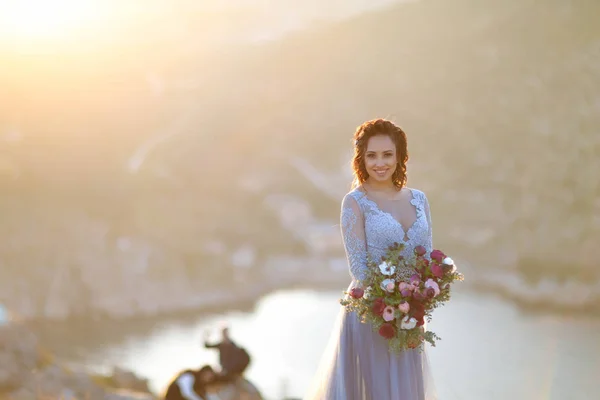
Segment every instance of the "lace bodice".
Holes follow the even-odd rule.
[[[343,199],[341,209],[341,229],[351,276],[356,281],[362,281],[365,277],[367,254],[374,260],[379,260],[385,253],[388,247],[395,242],[404,244],[403,256],[408,257],[412,256],[414,248],[419,245],[423,245],[427,250],[427,254],[432,251],[432,233],[430,212],[427,198],[422,191],[415,189],[409,189],[412,197],[410,201],[416,212],[416,218],[413,224],[406,230],[392,213],[382,210],[377,203],[369,198],[366,193],[357,188],[348,193]]]

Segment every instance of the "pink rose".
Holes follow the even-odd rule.
[[[437,296],[440,294],[440,288],[437,282],[432,279],[428,279],[425,283],[425,287],[434,291],[434,295],[430,297]]]
[[[402,296],[408,298],[412,296],[412,291],[408,289],[403,289],[401,292]]]
[[[356,299],[358,299],[362,298],[364,294],[364,290],[362,288],[356,287],[354,288],[352,288],[350,292],[350,296]]]
[[[391,281],[393,282],[388,282],[386,286],[386,290],[391,293],[394,291],[395,287],[395,282]]]
[[[410,285],[405,282],[400,282],[398,286],[399,290],[401,291],[405,289],[408,289]]]
[[[416,246],[414,250],[416,255],[421,256],[425,255],[426,254],[426,250],[424,246],[420,245],[418,246]]]
[[[438,264],[436,263],[432,263],[430,268],[433,275],[438,278],[442,278],[444,276],[444,272],[442,267]]]
[[[393,320],[394,318],[394,308],[390,306],[386,306],[383,312],[383,319],[387,322],[389,322]]]
[[[430,258],[433,260],[437,261],[438,263],[442,263],[443,260],[446,256],[442,251],[438,250],[433,250],[430,254]]]
[[[405,314],[409,312],[410,308],[410,306],[408,302],[404,302],[399,305],[398,304],[398,309],[403,313]]]

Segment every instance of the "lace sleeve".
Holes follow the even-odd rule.
[[[425,247],[426,247],[428,253],[432,251],[433,250],[432,235],[432,224],[431,219],[430,208],[429,203],[427,197],[423,194],[424,209],[427,221],[428,229],[428,235]]]
[[[353,197],[346,195],[343,200],[341,210],[341,227],[343,240],[349,267],[350,273],[353,279],[360,281],[365,280],[365,275],[367,256],[366,239],[364,225],[364,216],[357,202]]]

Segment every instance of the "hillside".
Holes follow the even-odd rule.
[[[427,192],[432,206],[435,243],[475,266],[518,270],[527,275],[599,280],[594,244],[600,242],[600,134],[600,28],[596,22],[600,7],[595,1],[429,0],[392,6],[337,23],[323,24],[271,41],[253,45],[203,46],[201,35],[195,47],[160,34],[174,20],[141,21],[156,28],[146,35],[133,35],[83,61],[75,55],[38,59],[4,52],[2,62],[8,72],[1,75],[0,144],[0,238],[0,300],[31,315],[43,312],[51,293],[56,302],[80,305],[80,314],[115,291],[135,292],[142,276],[147,293],[189,285],[190,292],[228,279],[236,268],[232,253],[250,248],[246,267],[266,273],[263,266],[275,257],[339,257],[341,253],[336,225],[339,202],[349,184],[347,165],[353,128],[367,118],[390,116],[408,131],[410,152],[409,184]],[[299,234],[282,222],[288,214],[299,222],[312,220],[332,244],[321,251],[311,247],[315,239]],[[315,168],[313,175],[297,170],[297,159]],[[324,192],[310,177],[321,178],[332,191]]]

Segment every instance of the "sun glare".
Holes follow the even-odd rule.
[[[0,39],[12,41],[61,38],[67,36],[76,35],[78,30],[84,28],[99,17],[101,0],[0,0]]]

